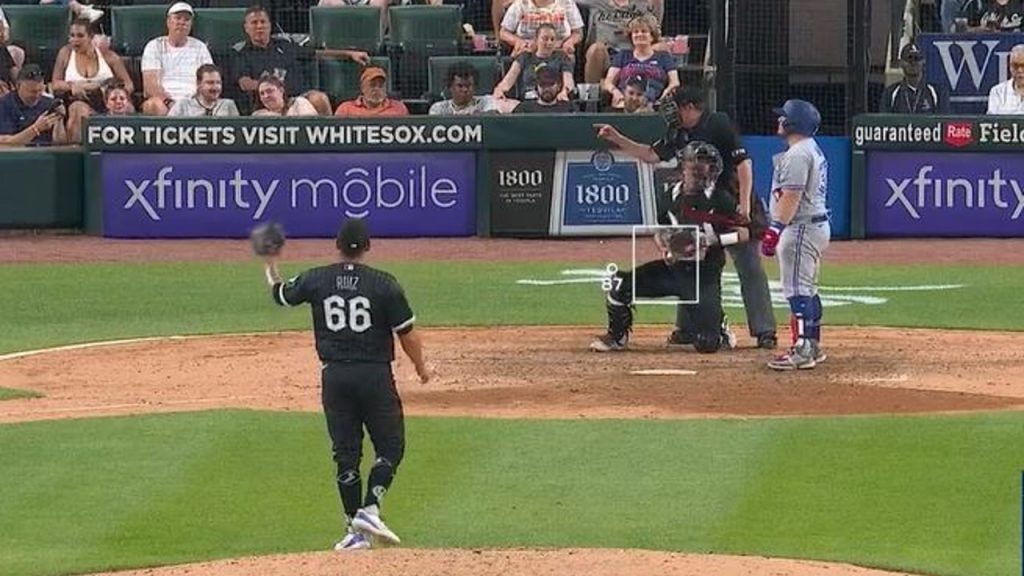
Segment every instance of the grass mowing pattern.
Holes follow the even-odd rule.
[[[42,394],[34,391],[6,388],[0,387],[0,401],[21,398],[35,398],[42,397]]]
[[[308,309],[281,310],[271,304],[258,263],[235,263],[59,265],[10,265],[0,267],[0,308],[5,312],[0,331],[0,353],[88,341],[159,335],[306,329],[310,324]],[[382,267],[396,274],[405,286],[421,325],[467,325],[604,324],[603,298],[596,284],[543,287],[515,285],[517,278],[553,279],[565,268],[604,267],[596,264],[558,264],[417,262],[413,263],[388,263]],[[889,299],[889,304],[874,306],[855,304],[825,310],[825,323],[1020,330],[1024,323],[1024,308],[1005,305],[1015,300],[1024,281],[1024,268],[948,267],[851,267],[825,266],[822,278],[824,284],[861,286],[964,283],[970,288],[939,292],[899,292],[875,293]],[[641,307],[638,322],[670,323],[675,311],[664,307]],[[735,326],[743,323],[742,309],[728,309]],[[288,263],[284,272],[297,273],[305,267],[300,263]],[[789,313],[778,309],[780,319]]]
[[[759,554],[827,559],[939,574],[1006,576],[1019,573],[1020,462],[1024,459],[1024,413],[959,416],[723,421],[522,421],[454,419],[410,419],[410,447],[387,505],[389,523],[411,546],[591,546]],[[0,468],[6,471],[0,487],[0,574],[46,575],[274,552],[327,549],[341,531],[323,418],[313,414],[218,411],[213,412],[29,423],[0,427]]]

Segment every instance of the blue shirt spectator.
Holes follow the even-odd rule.
[[[22,69],[17,78],[16,89],[0,98],[0,145],[48,145],[52,143],[65,143],[67,139],[63,120],[66,113],[60,102],[43,94],[44,86],[44,77],[38,65],[30,64]]]

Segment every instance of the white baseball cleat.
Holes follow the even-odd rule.
[[[371,548],[371,542],[369,538],[363,534],[358,532],[348,532],[344,538],[335,544],[334,549],[336,551],[347,551],[369,549]]]
[[[768,362],[768,367],[774,370],[783,371],[813,369],[820,362],[824,361],[827,357],[818,347],[816,343],[808,340],[801,340],[784,354],[777,356]]]
[[[391,530],[384,523],[379,516],[363,509],[357,512],[355,517],[352,521],[352,527],[357,531],[367,534],[371,534],[379,537],[396,544],[400,544],[400,538]]]
[[[628,341],[628,338],[624,337],[620,339],[617,339],[609,333],[602,336],[594,340],[589,346],[590,350],[597,352],[614,352],[626,350]]]

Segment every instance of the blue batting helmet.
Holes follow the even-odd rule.
[[[784,131],[788,134],[800,134],[809,137],[815,135],[821,124],[821,114],[814,105],[807,101],[796,99],[791,99],[786,101],[783,107],[774,109],[779,118]]]

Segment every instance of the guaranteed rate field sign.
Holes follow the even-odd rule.
[[[281,154],[137,154],[107,153],[102,156],[103,235],[114,237],[245,237],[256,223],[273,219],[283,224],[290,237],[332,237],[343,218],[365,218],[376,236],[466,236],[475,234],[475,154],[471,152],[421,152],[417,153]]]

